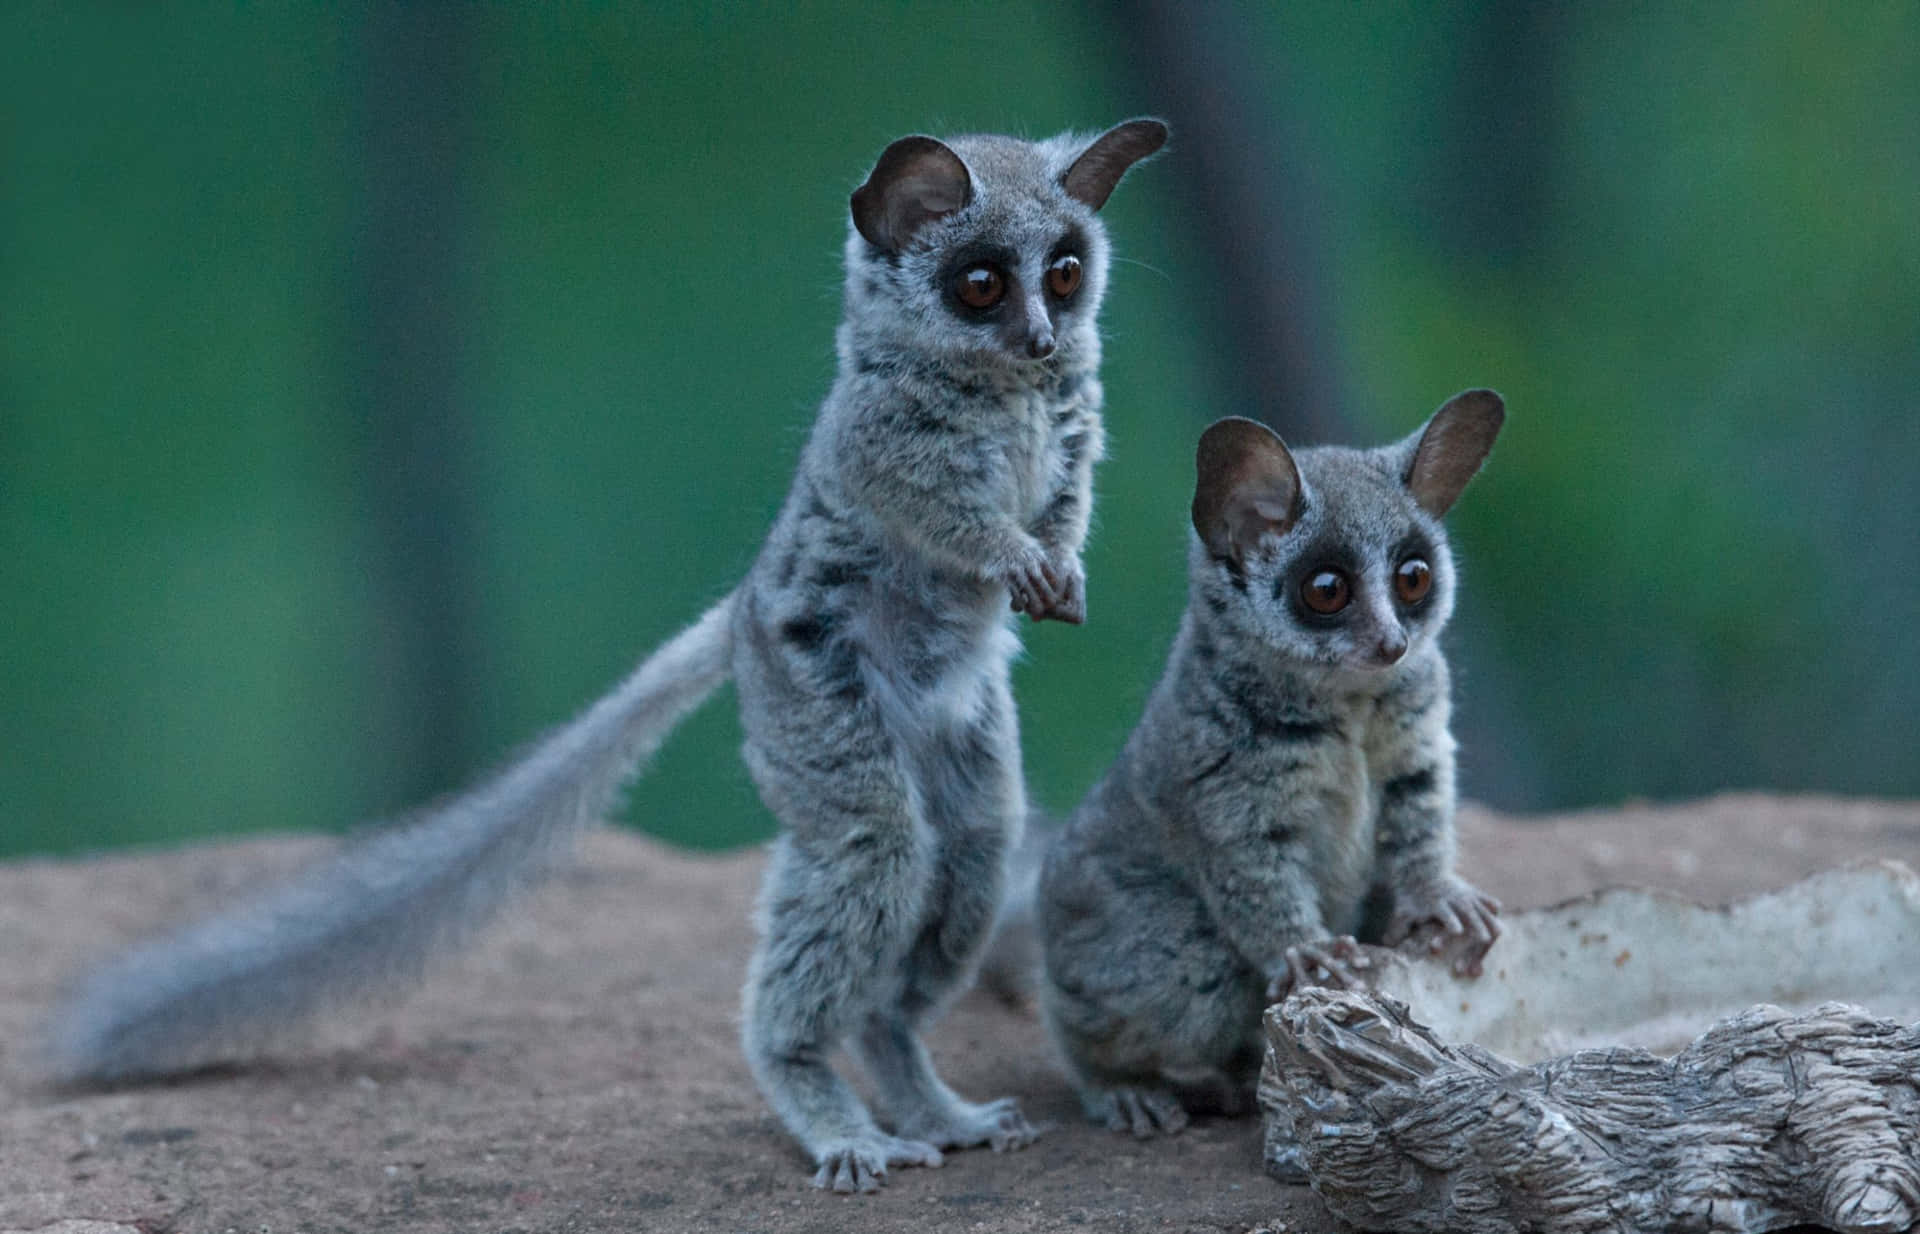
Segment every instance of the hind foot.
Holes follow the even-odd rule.
[[[890,1165],[940,1167],[943,1161],[941,1151],[932,1143],[890,1136],[875,1131],[869,1134],[829,1141],[815,1152],[819,1167],[812,1180],[812,1187],[842,1193],[870,1193],[879,1189]]]
[[[899,1129],[903,1135],[927,1141],[941,1148],[962,1148],[985,1144],[997,1153],[1025,1147],[1037,1138],[1037,1133],[1024,1117],[1015,1098],[1004,1098],[979,1104],[956,1101],[941,1110],[903,1118]]]
[[[1176,1134],[1188,1125],[1189,1117],[1181,1102],[1172,1092],[1162,1089],[1130,1087],[1104,1090],[1096,1089],[1082,1090],[1081,1097],[1083,1106],[1091,1119],[1116,1132],[1129,1132],[1138,1139],[1151,1138],[1157,1134]]]

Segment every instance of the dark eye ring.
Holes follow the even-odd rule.
[[[1432,573],[1427,561],[1417,557],[1411,557],[1401,563],[1395,571],[1394,583],[1396,594],[1403,604],[1412,605],[1424,600],[1431,591],[1432,583]]]
[[[1082,263],[1076,255],[1068,253],[1058,257],[1047,267],[1046,278],[1048,288],[1056,298],[1065,299],[1071,296],[1078,290],[1082,280]]]
[[[1348,577],[1340,570],[1324,569],[1315,572],[1302,583],[1301,596],[1303,603],[1311,610],[1322,615],[1332,615],[1339,612],[1347,606],[1351,598],[1351,587]]]
[[[1005,296],[1006,280],[999,268],[989,264],[982,264],[967,268],[956,277],[954,288],[955,295],[963,304],[971,308],[984,310],[993,307]]]

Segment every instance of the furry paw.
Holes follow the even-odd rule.
[[[939,1149],[931,1143],[894,1137],[876,1131],[868,1135],[833,1141],[816,1150],[818,1169],[812,1180],[812,1187],[842,1193],[870,1193],[876,1191],[884,1180],[889,1165],[939,1167],[944,1162]]]
[[[1058,570],[1047,558],[1043,550],[1030,549],[1028,556],[1018,560],[1005,570],[1002,579],[1009,592],[1010,607],[1013,612],[1030,614],[1037,620],[1052,606],[1064,581]]]
[[[1474,977],[1481,975],[1483,958],[1501,933],[1498,902],[1460,879],[1450,877],[1428,886],[1413,889],[1396,895],[1395,911],[1382,940],[1388,947],[1408,942],[1437,956],[1453,947],[1452,967],[1456,975]]]
[[[1109,1090],[1089,1090],[1081,1094],[1083,1104],[1092,1119],[1117,1132],[1130,1132],[1135,1138],[1146,1139],[1159,1134],[1175,1135],[1189,1124],[1188,1114],[1176,1096],[1167,1090],[1123,1087]]]
[[[1027,613],[1033,621],[1052,619],[1071,624],[1083,624],[1085,617],[1085,585],[1084,572],[1078,560],[1052,561],[1043,553],[1010,569],[1003,579],[1008,588],[1011,611]]]
[[[1284,956],[1284,967],[1270,979],[1266,993],[1268,1002],[1282,1001],[1296,989],[1320,984],[1336,988],[1354,988],[1365,984],[1357,971],[1369,967],[1370,962],[1355,940],[1348,935],[1318,942],[1297,944],[1286,949]]]
[[[1076,560],[1061,569],[1062,579],[1057,598],[1044,612],[1033,613],[1033,620],[1050,619],[1073,625],[1084,624],[1086,616],[1085,589],[1085,576],[1080,564]]]
[[[1015,1099],[1004,1098],[980,1104],[958,1103],[948,1110],[920,1119],[902,1120],[901,1133],[943,1148],[962,1148],[985,1144],[997,1153],[1025,1147],[1037,1138],[1037,1133],[1024,1117]]]

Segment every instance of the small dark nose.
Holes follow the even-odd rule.
[[[1403,633],[1395,632],[1381,638],[1376,649],[1377,654],[1382,663],[1389,665],[1396,663],[1403,657],[1408,648],[1408,643]]]
[[[1023,310],[1027,352],[1033,359],[1045,359],[1055,352],[1055,339],[1050,317],[1045,303],[1037,294],[1024,299]]]

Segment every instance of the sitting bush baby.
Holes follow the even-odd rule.
[[[1453,874],[1455,794],[1448,669],[1436,639],[1453,608],[1454,572],[1441,519],[1482,464],[1504,419],[1501,399],[1490,391],[1468,391],[1447,402],[1414,437],[1373,451],[1321,446],[1294,454],[1265,426],[1237,417],[1212,424],[1199,441],[1189,571],[1191,596],[1164,674],[1121,755],[1048,848],[1036,900],[1043,955],[1042,1012],[1092,1119],[1141,1136],[1180,1130],[1197,1104],[1243,1110],[1261,1064],[1260,1017],[1265,1005],[1305,983],[1351,984],[1365,962],[1352,937],[1391,945],[1420,934],[1436,950],[1459,941],[1457,967],[1471,973],[1498,932],[1497,903]]]

